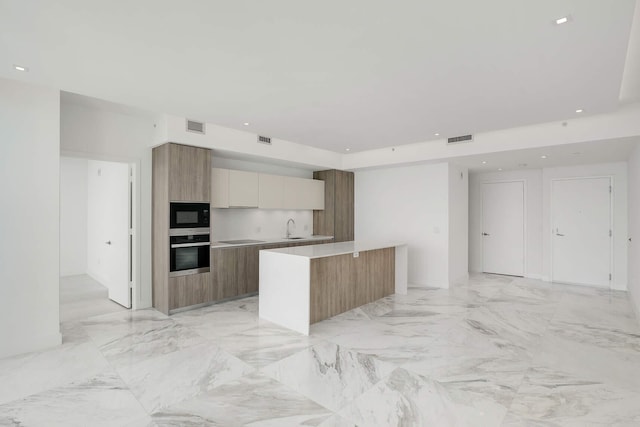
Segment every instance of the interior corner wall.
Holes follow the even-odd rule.
[[[618,290],[627,290],[627,229],[628,225],[627,186],[627,162],[621,162],[597,164],[564,167],[544,168],[542,177],[543,187],[543,228],[542,232],[543,240],[543,277],[547,280],[552,279],[551,264],[551,248],[552,244],[551,237],[551,192],[552,180],[556,179],[607,176],[611,176],[613,181],[613,271],[611,288]]]
[[[632,153],[628,161],[628,235],[631,240],[627,242],[628,246],[628,287],[631,302],[635,310],[637,320],[640,322],[640,143]]]
[[[448,257],[449,269],[448,275],[450,284],[463,280],[468,278],[469,266],[468,262],[469,220],[469,191],[468,170],[467,168],[450,163],[448,183],[449,187],[448,196],[448,209],[449,221],[448,225],[449,239],[449,253]]]
[[[133,307],[137,309],[151,307],[152,303],[151,270],[151,240],[152,146],[156,138],[157,126],[153,128],[157,117],[127,114],[105,110],[85,105],[78,105],[71,103],[62,103],[60,114],[60,145],[63,152],[91,159],[112,161],[135,162],[138,173],[138,181],[136,191],[140,201],[140,205],[135,222],[138,230],[138,249],[134,255],[138,261],[138,287],[134,290]]]
[[[60,276],[67,276],[85,274],[87,270],[87,199],[88,195],[87,182],[87,160],[82,158],[60,157]]]
[[[448,213],[448,176],[449,166],[447,163],[419,165],[359,171],[355,171],[355,240],[372,240],[404,243],[408,244],[408,281],[411,286],[436,287],[445,288],[449,286],[448,256],[449,252]]]
[[[16,81],[0,78],[0,138],[3,153],[0,157],[0,177],[3,183],[1,193],[4,208],[0,210],[0,309],[0,358],[54,346],[61,343],[59,323],[59,177],[60,96],[59,91]]]
[[[482,182],[523,181],[525,190],[525,226],[526,230],[525,263],[525,276],[537,279],[543,279],[542,260],[543,253],[542,248],[542,199],[543,195],[542,188],[542,169],[529,169],[512,171],[476,173],[470,174],[469,181],[469,269],[473,272],[483,272],[482,249]]]

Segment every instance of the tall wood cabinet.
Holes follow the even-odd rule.
[[[152,271],[153,307],[168,315],[170,310],[199,303],[215,293],[210,273],[205,273],[179,277],[169,278],[170,263],[169,244],[169,210],[171,201],[211,202],[211,150],[207,149],[170,143],[153,148],[152,185],[153,190],[152,199],[153,218],[152,241]]]
[[[350,241],[354,240],[354,176],[353,172],[342,171],[338,170],[315,171],[313,178],[325,181],[325,197],[324,210],[314,210],[313,215],[313,232],[317,235],[334,235],[334,242]]]

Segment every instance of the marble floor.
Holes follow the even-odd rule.
[[[391,296],[314,325],[307,338],[257,318],[257,296],[166,317],[155,310],[121,311],[63,323],[64,345],[47,351],[0,360],[0,426],[331,426],[640,426],[640,328],[625,293],[498,276],[476,275],[448,290],[411,288],[406,296]]]
[[[112,301],[108,297],[108,289],[88,275],[74,275],[72,276],[65,276],[60,278],[60,321],[63,323],[82,320],[93,316],[127,310],[126,308]]]

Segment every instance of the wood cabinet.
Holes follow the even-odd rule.
[[[354,176],[353,172],[349,172],[336,170],[314,171],[314,179],[325,181],[324,206],[324,210],[314,210],[313,217],[313,230],[314,234],[323,235],[334,235],[334,242],[349,241],[354,240]]]
[[[211,150],[207,149],[176,144],[168,144],[169,154],[168,179],[169,197],[170,201],[186,201],[209,202],[211,197],[211,191],[210,187],[211,177]]]
[[[327,240],[308,242],[287,242],[248,246],[211,248],[211,260],[212,288],[217,290],[217,296],[214,300],[229,298],[259,292],[259,250],[328,243]]]
[[[295,177],[284,177],[284,190],[283,209],[298,209],[319,210],[324,209],[324,199],[325,185],[324,181],[299,178]]]
[[[211,150],[177,144],[169,143],[154,148],[152,154],[152,273],[153,307],[166,314],[172,309],[205,301],[214,290],[209,289],[211,282],[208,273],[173,278],[169,278],[169,213],[171,201],[184,201],[209,202],[211,197]]]

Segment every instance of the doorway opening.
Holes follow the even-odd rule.
[[[135,163],[118,162],[63,156],[60,161],[60,322],[75,321],[94,316],[132,308],[133,288],[135,284],[136,260],[135,254],[136,220]]]

